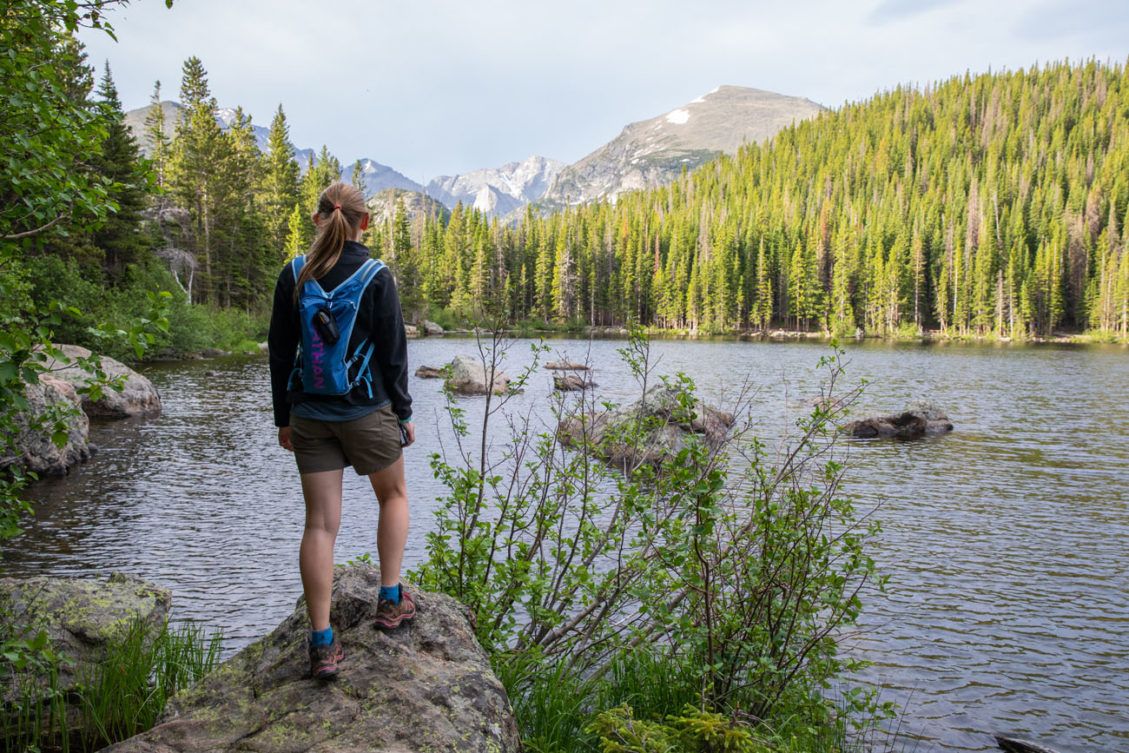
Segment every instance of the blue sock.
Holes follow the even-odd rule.
[[[310,632],[310,644],[315,647],[328,646],[332,644],[334,636],[332,626],[323,630]]]
[[[386,586],[382,585],[380,588],[379,598],[385,600],[389,601],[394,604],[399,604],[401,600],[401,588],[399,583],[393,586]]]

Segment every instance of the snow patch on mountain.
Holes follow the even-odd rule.
[[[680,125],[686,124],[690,118],[690,114],[688,110],[684,109],[676,109],[666,115],[665,120],[669,123]]]

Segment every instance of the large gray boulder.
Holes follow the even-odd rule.
[[[446,383],[447,387],[457,394],[464,395],[486,395],[489,390],[497,395],[506,394],[509,390],[509,383],[511,379],[505,372],[499,369],[495,369],[492,380],[488,379],[487,370],[481,359],[459,354],[452,360]]]
[[[0,617],[8,621],[14,634],[32,637],[42,630],[46,632],[54,649],[67,659],[59,668],[58,688],[64,691],[74,690],[83,667],[100,661],[108,645],[120,638],[137,618],[157,627],[167,620],[171,602],[171,593],[130,575],[115,572],[107,578],[73,578],[46,576],[27,578],[0,578]],[[13,677],[3,688],[5,702],[16,696],[16,681]]]
[[[427,336],[439,336],[445,334],[445,329],[438,324],[429,320],[424,320],[421,325],[422,329]]]
[[[380,584],[379,570],[369,567],[338,567],[335,573],[331,620],[341,639],[346,656],[336,681],[325,684],[309,679],[305,643],[309,624],[301,598],[292,615],[266,637],[248,646],[210,675],[172,700],[161,722],[151,730],[105,750],[117,753],[224,753],[238,751],[278,752],[386,753],[480,751],[506,753],[520,751],[519,737],[506,692],[491,670],[487,656],[475,639],[467,610],[448,596],[416,592],[418,611],[415,621],[388,633],[374,627],[376,595]]]
[[[564,444],[582,448],[618,467],[627,467],[647,463],[655,464],[681,450],[690,435],[700,435],[709,446],[715,448],[721,445],[735,420],[733,415],[698,401],[688,412],[679,404],[677,388],[664,384],[650,387],[639,400],[620,408],[564,418],[558,426],[558,435]]]
[[[121,391],[110,388],[103,389],[97,400],[88,395],[82,394],[82,408],[92,418],[116,419],[140,416],[152,417],[161,414],[161,400],[158,392],[150,380],[113,358],[102,356],[96,360],[108,378],[121,380]],[[72,362],[78,359],[90,359],[92,355],[88,349],[80,346],[63,344],[53,346],[62,351],[66,360],[60,363],[52,359],[47,362],[53,376],[65,380],[80,390],[91,382],[93,376]]]
[[[875,438],[914,439],[951,432],[954,427],[948,416],[930,403],[917,403],[911,405],[901,413],[867,418],[851,422],[842,427],[842,431],[855,438]]]
[[[89,420],[81,408],[81,401],[74,387],[69,383],[49,374],[40,374],[37,382],[28,385],[24,391],[29,408],[16,416],[17,428],[8,456],[0,458],[0,467],[17,466],[32,472],[45,475],[63,475],[73,466],[89,459],[94,451],[88,442]],[[63,422],[65,437],[63,445],[56,445],[52,436],[55,419]],[[49,418],[47,426],[39,427],[35,425]]]

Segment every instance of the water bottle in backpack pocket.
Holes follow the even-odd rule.
[[[372,394],[370,363],[375,345],[367,338],[361,339],[350,353],[349,345],[363,295],[368,285],[384,265],[380,260],[369,259],[349,278],[327,293],[316,280],[307,280],[300,291],[298,301],[301,343],[289,387],[309,394],[329,396],[345,396],[359,385],[364,385],[370,398]],[[296,282],[305,263],[305,256],[298,256],[292,263],[292,271]]]

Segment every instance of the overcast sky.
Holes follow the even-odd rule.
[[[1122,0],[829,0],[774,2],[727,0],[483,0],[452,2],[433,0],[177,0],[169,11],[162,0],[139,0],[112,16],[119,43],[93,31],[82,34],[92,62],[100,67],[108,57],[126,109],[145,105],[158,78],[166,99],[178,98],[181,64],[190,54],[202,58],[220,106],[240,105],[265,126],[280,102],[288,115],[293,142],[299,147],[327,145],[344,163],[364,155],[395,168],[418,181],[540,155],[573,162],[614,137],[626,123],[662,114],[724,83],[807,97],[831,108],[904,83],[924,84],[962,73],[1023,67],[1047,60],[1098,58],[1124,64],[1129,54],[1129,2]]]

